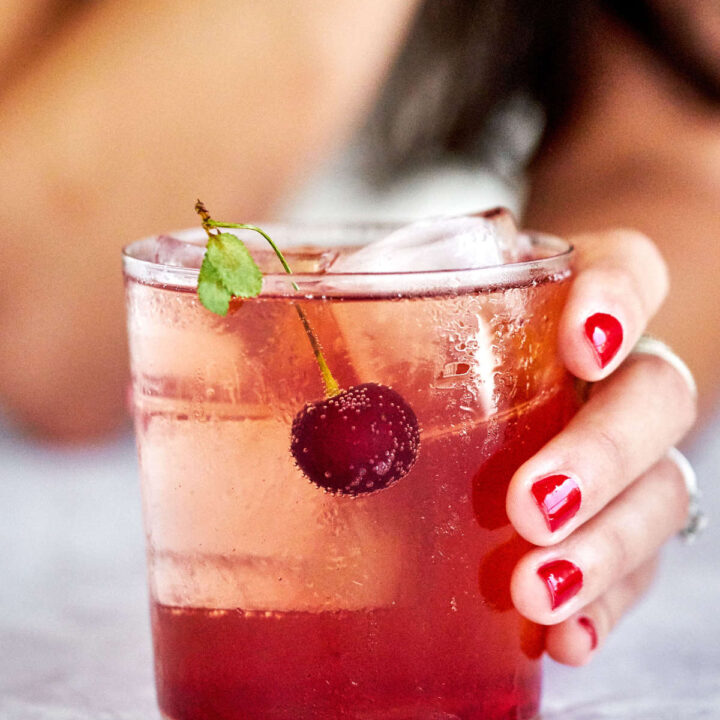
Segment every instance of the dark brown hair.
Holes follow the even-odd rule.
[[[368,129],[377,151],[375,171],[382,178],[449,155],[478,157],[505,170],[520,152],[514,143],[507,115],[521,105],[526,112],[542,112],[546,138],[563,124],[585,66],[583,55],[584,37],[589,25],[594,2],[586,0],[425,0],[420,8],[406,43],[386,84]]]
[[[572,111],[588,67],[587,48],[600,13],[614,17],[647,45],[653,48],[670,69],[693,85],[694,89],[708,98],[708,81],[699,66],[690,64],[691,55],[672,26],[672,18],[666,18],[650,0],[424,0],[402,51],[384,89],[367,130],[374,149],[370,175],[380,182],[412,168],[452,156],[480,159],[501,172],[517,172],[519,162],[529,160],[527,148],[519,146],[513,133],[523,115],[534,117],[541,130],[539,150],[572,118]]]

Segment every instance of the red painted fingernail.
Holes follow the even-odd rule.
[[[585,323],[585,332],[595,352],[599,365],[603,368],[607,366],[616,355],[622,343],[623,337],[623,331],[621,323],[612,315],[604,313],[596,313],[588,318]]]
[[[581,491],[576,481],[569,476],[561,474],[555,474],[539,480],[532,485],[531,491],[542,513],[551,532],[553,532],[571,519],[579,510],[581,502]]]
[[[583,582],[583,574],[579,567],[567,560],[558,560],[545,564],[536,571],[546,585],[550,596],[551,608],[554,610],[575,596],[581,589]]]
[[[597,648],[598,640],[597,633],[594,624],[591,619],[585,616],[580,616],[578,620],[579,625],[587,632],[590,637],[591,645],[591,651],[593,651]]]

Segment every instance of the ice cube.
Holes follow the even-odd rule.
[[[153,240],[152,255],[149,260],[156,263],[176,267],[199,269],[202,263],[205,250],[204,244],[185,241],[169,235],[161,235]]]
[[[499,208],[478,215],[457,217],[441,217],[419,221],[403,227],[357,251],[341,255],[330,266],[329,271],[341,273],[358,272],[398,272],[448,270],[494,266],[514,260],[517,254],[518,234],[512,214],[507,209]]]
[[[411,405],[419,420],[424,437],[442,433],[446,427],[465,428],[480,420],[489,418],[496,410],[496,376],[500,362],[496,354],[492,324],[492,310],[483,294],[447,294],[438,296],[334,303],[332,310],[340,336],[336,343],[341,343],[352,367],[357,383],[374,382],[390,386],[401,394]]]
[[[500,362],[494,346],[493,309],[490,296],[436,292],[433,288],[452,289],[450,283],[463,281],[459,276],[429,282],[430,291],[425,291],[425,280],[420,276],[412,285],[418,298],[381,302],[365,301],[361,315],[352,303],[338,303],[333,309],[348,355],[360,381],[391,384],[406,397],[420,396],[422,404],[415,408],[423,427],[461,423],[489,417],[496,408],[496,375]],[[499,208],[472,216],[436,218],[410,224],[356,251],[342,255],[331,265],[330,272],[345,273],[363,272],[380,273],[373,280],[372,290],[391,297],[396,294],[397,280],[389,273],[471,269],[499,265],[520,259],[526,254],[528,239],[518,233],[513,217],[509,211]]]
[[[401,591],[404,554],[413,525],[412,518],[399,517],[391,496],[380,493],[362,499],[330,495],[308,481],[297,468],[289,450],[289,427],[282,419],[244,418],[218,418],[200,422],[180,419],[173,414],[155,414],[138,437],[140,453],[153,594],[161,602],[172,605],[266,611],[314,611],[386,607],[398,600]]]

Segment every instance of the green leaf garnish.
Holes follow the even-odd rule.
[[[198,200],[195,208],[202,219],[204,228],[209,236],[198,279],[198,297],[202,305],[213,313],[223,316],[227,314],[232,297],[250,298],[258,296],[262,289],[262,273],[244,244],[237,236],[226,232],[220,232],[212,222],[208,212],[202,202]]]
[[[207,261],[211,265],[224,288],[234,296],[243,298],[254,297],[260,294],[262,287],[262,273],[244,244],[239,238],[232,234],[224,232],[210,235],[203,264]]]
[[[198,279],[198,297],[203,306],[214,313],[223,316],[227,315],[232,294],[223,284],[217,271],[206,255],[203,260]]]

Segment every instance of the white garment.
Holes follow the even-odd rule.
[[[521,205],[522,188],[520,183],[513,185],[504,182],[495,175],[478,166],[466,163],[452,163],[427,169],[403,178],[402,181],[381,190],[377,189],[364,179],[360,170],[362,149],[356,147],[331,161],[317,173],[307,178],[306,184],[281,212],[282,219],[302,221],[374,221],[411,220],[447,214],[466,214],[497,206],[505,206],[517,214]]]

